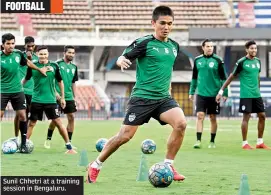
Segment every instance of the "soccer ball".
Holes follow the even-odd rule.
[[[156,149],[156,145],[154,141],[150,139],[147,139],[143,141],[141,145],[141,149],[144,154],[152,154],[154,153]]]
[[[2,145],[2,152],[5,154],[12,154],[16,153],[17,149],[18,149],[17,145],[14,141],[9,140],[5,141]]]
[[[28,139],[26,141],[26,145],[28,153],[32,153],[34,149],[34,145],[32,141]]]
[[[99,153],[100,152],[103,150],[104,146],[107,142],[108,140],[105,138],[100,138],[96,143],[96,149]]]
[[[9,140],[15,142],[18,148],[19,148],[21,144],[20,140],[16,137],[14,137],[7,140]]]
[[[172,183],[173,179],[173,173],[171,169],[167,163],[161,162],[162,163],[157,163],[152,166],[149,171],[149,177],[148,175],[149,181],[154,187],[160,188],[164,188],[167,187]]]

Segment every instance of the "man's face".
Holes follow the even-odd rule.
[[[167,38],[172,29],[173,25],[173,17],[171,16],[159,16],[159,18],[155,21],[152,20],[152,25],[155,31],[157,36],[160,38],[164,39]]]
[[[2,44],[2,46],[4,49],[6,53],[12,53],[15,47],[15,39],[10,39],[12,40],[6,40],[4,44]]]
[[[40,62],[43,63],[41,62],[46,62],[48,59],[49,53],[47,49],[43,49],[39,51],[38,52],[38,57]]]
[[[254,45],[250,45],[248,49],[246,49],[247,54],[252,57],[255,57],[257,54],[257,45],[253,44]]]
[[[26,43],[25,46],[25,50],[28,51],[33,52],[35,48],[35,43],[33,42],[29,42],[31,43]]]
[[[75,50],[70,48],[70,49],[67,50],[64,54],[65,59],[68,61],[72,61],[74,58],[75,54]]]
[[[204,54],[205,55],[209,56],[213,54],[214,46],[213,48],[213,43],[211,42],[205,42],[205,45],[203,46],[202,47]]]

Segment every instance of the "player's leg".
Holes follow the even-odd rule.
[[[31,139],[30,138],[33,132],[33,130],[37,122],[37,120],[32,120],[30,119],[28,124],[27,135],[27,139]]]
[[[220,114],[220,104],[217,103],[215,99],[215,97],[209,97],[207,103],[207,114],[208,114],[210,118],[211,128],[211,133],[210,131],[211,136],[210,143],[208,147],[209,148],[215,148],[215,139],[217,131],[217,119],[216,115]]]
[[[18,140],[19,138],[18,139],[19,133],[19,116],[16,114],[14,118],[14,130],[15,136]]]
[[[33,132],[33,130],[37,122],[37,120],[38,120],[42,121],[43,117],[44,105],[40,103],[32,102],[30,108],[30,115],[28,124],[27,135],[27,139],[31,139],[30,138]]]
[[[252,108],[252,99],[250,98],[241,98],[240,101],[239,108],[239,112],[243,113],[243,117],[241,126],[242,134],[242,140],[243,138],[242,147],[244,149],[253,149],[248,143],[247,138],[248,126],[249,120],[251,116]]]
[[[51,145],[51,141],[53,134],[54,130],[56,126],[55,122],[52,120],[51,121],[48,128],[47,134],[47,138],[44,144],[44,146],[46,149],[50,149]]]
[[[265,110],[262,98],[254,98],[253,101],[253,112],[257,113],[258,117],[258,136],[256,148],[259,149],[271,149],[271,148],[264,144],[263,137],[264,132],[265,128],[265,121],[266,117]]]
[[[4,115],[4,112],[8,103],[8,102],[10,99],[10,94],[2,94],[1,92],[1,122]]]
[[[68,122],[67,127],[68,135],[71,143],[73,133],[74,131],[75,123],[74,118],[75,120],[75,116],[74,114],[77,110],[76,108],[75,101],[66,101],[66,106],[64,110],[63,110],[67,117]]]
[[[202,97],[204,96],[197,95],[196,100],[196,111],[197,115],[196,126],[197,131],[196,134],[196,143],[194,144],[194,148],[200,148],[201,146],[201,139],[203,130],[203,126],[206,110],[206,97]]]
[[[210,143],[208,147],[209,148],[213,148],[217,147],[215,145],[215,139],[217,131],[217,119],[215,114],[210,114],[209,117],[210,117],[211,129],[211,136]]]

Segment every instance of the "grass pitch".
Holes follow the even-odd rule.
[[[241,150],[241,143],[240,120],[219,120],[218,125],[218,132],[216,140],[217,149],[207,149],[210,138],[210,122],[206,120],[202,139],[203,145],[203,149],[192,149],[196,139],[195,132],[195,120],[189,120],[187,129],[182,148],[179,152],[175,161],[175,168],[188,178],[182,183],[174,182],[167,188],[163,189],[153,188],[149,182],[136,182],[141,154],[140,145],[143,140],[149,138],[154,140],[157,145],[157,149],[155,153],[147,156],[147,162],[149,167],[157,162],[163,161],[166,148],[166,144],[167,138],[171,130],[169,126],[162,127],[157,122],[153,121],[139,128],[138,132],[132,140],[121,148],[112,156],[108,160],[104,165],[96,184],[84,185],[84,195],[152,195],[168,194],[173,195],[237,195],[240,183],[240,178],[243,173],[247,174],[251,193],[253,195],[271,195],[271,151],[257,150],[247,151]],[[85,176],[85,168],[77,166],[79,159],[79,152],[86,148],[88,155],[88,159],[91,161],[97,157],[98,153],[95,148],[95,143],[98,139],[103,137],[108,138],[114,135],[120,127],[121,121],[76,121],[76,127],[72,142],[78,149],[78,155],[70,155],[64,154],[65,150],[64,143],[56,130],[53,136],[51,150],[44,149],[43,145],[46,138],[47,130],[49,122],[39,122],[34,130],[31,140],[34,142],[35,148],[33,153],[28,155],[20,154],[6,155],[2,155],[1,175],[20,176]],[[2,122],[2,135],[1,140],[2,142],[7,139],[14,136],[13,127],[13,122]],[[251,145],[255,146],[257,137],[257,120],[251,120],[249,128],[248,140]],[[271,121],[267,118],[266,125],[266,130],[264,138],[266,144],[271,145]]]

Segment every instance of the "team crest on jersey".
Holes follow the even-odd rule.
[[[47,70],[53,72],[54,70],[55,69],[51,66],[47,66]]]
[[[163,48],[165,49],[165,53],[167,53],[168,55],[169,51],[168,48]]]
[[[176,58],[177,55],[177,51],[174,47],[173,49],[173,53]]]
[[[16,56],[15,59],[15,60],[18,64],[20,61],[20,57]]]
[[[257,66],[260,70],[260,65],[261,64],[257,63]]]
[[[252,68],[255,68],[256,67],[255,64],[252,64]]]
[[[130,122],[134,121],[136,117],[135,113],[131,113],[128,118],[129,122]]]
[[[71,70],[73,75],[75,74],[75,69],[73,69]]]
[[[214,62],[210,62],[209,65],[210,68],[213,68],[214,66]]]

